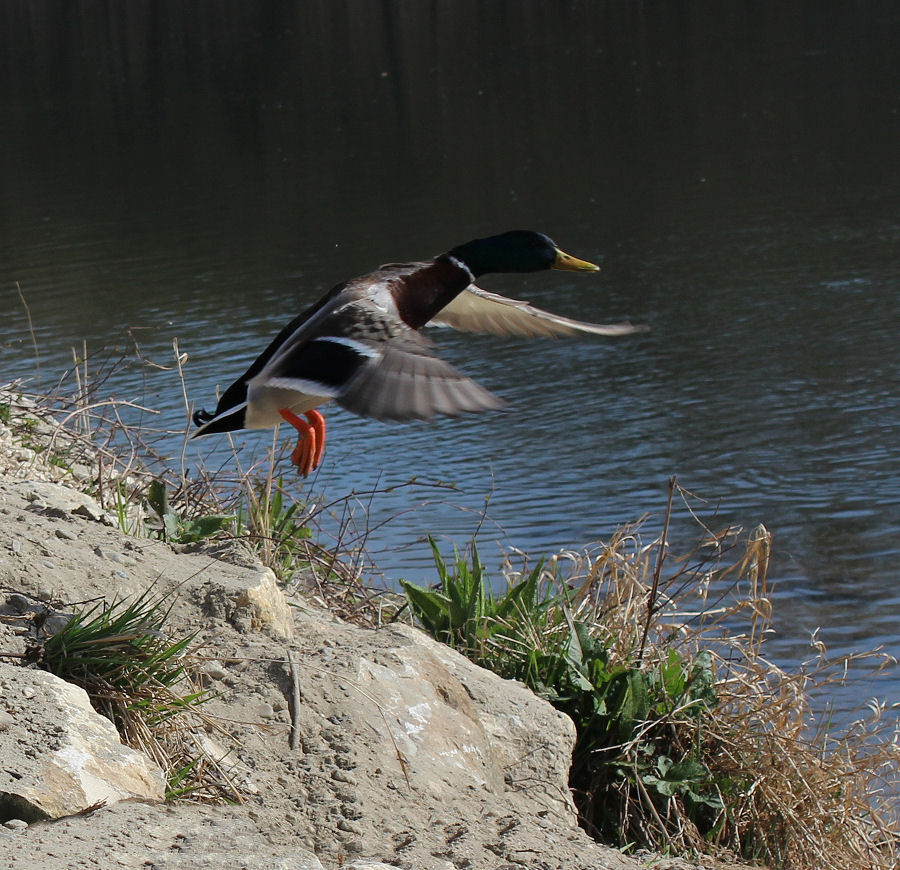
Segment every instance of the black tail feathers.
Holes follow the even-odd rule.
[[[200,409],[193,412],[192,419],[194,424],[199,427],[212,420],[215,414],[207,411],[204,409]]]

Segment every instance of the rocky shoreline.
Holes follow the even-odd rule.
[[[463,868],[547,868],[597,870],[715,866],[653,856],[629,857],[595,843],[578,826],[566,779],[575,728],[569,720],[522,686],[485,671],[413,628],[400,624],[372,631],[345,623],[294,594],[287,598],[271,572],[241,547],[182,549],[154,539],[126,536],[82,487],[87,468],[59,468],[32,441],[53,435],[47,422],[29,428],[30,448],[5,421],[0,424],[0,805],[0,868],[246,868],[250,870],[399,867],[432,870]],[[240,789],[243,802],[225,805],[162,801],[164,775],[153,761],[118,742],[109,722],[88,708],[85,692],[25,663],[27,646],[78,602],[110,602],[151,589],[173,596],[170,625],[179,636],[192,632],[203,663],[201,678],[214,695],[203,707],[217,727],[195,737]]]

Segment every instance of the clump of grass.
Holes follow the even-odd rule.
[[[63,679],[84,688],[96,710],[114,722],[125,743],[147,754],[167,773],[167,797],[240,800],[240,793],[216,763],[202,752],[193,737],[195,730],[211,723],[199,708],[207,697],[194,675],[189,648],[193,638],[191,634],[171,641],[166,625],[171,607],[163,597],[152,598],[149,591],[133,600],[99,604],[84,610],[77,610],[64,627],[44,641],[40,655],[41,666]]]
[[[260,480],[255,481],[248,475],[243,482],[244,497],[238,507],[235,528],[237,537],[245,537],[258,552],[263,563],[272,569],[280,579],[286,579],[296,569],[298,564],[307,561],[307,552],[304,544],[311,536],[305,503],[285,494],[282,477],[271,474]]]
[[[504,677],[519,679],[573,719],[577,734],[569,780],[583,826],[600,840],[619,846],[689,854],[723,850],[785,870],[807,870],[811,867],[894,867],[897,856],[898,747],[887,716],[855,724],[841,733],[815,727],[809,700],[867,662],[877,671],[889,662],[875,653],[829,661],[823,653],[793,674],[768,661],[763,652],[772,617],[766,577],[772,536],[761,526],[739,543],[739,530],[706,531],[696,550],[677,560],[668,556],[666,534],[645,546],[636,527],[624,527],[608,543],[588,552],[563,554],[535,567],[507,565],[505,591],[491,592],[474,544],[448,565],[432,543],[439,584],[430,590],[404,582],[406,598],[420,623],[436,637]]]

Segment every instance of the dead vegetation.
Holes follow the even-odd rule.
[[[640,670],[661,697],[619,747],[590,748],[593,758],[583,760],[589,825],[616,808],[621,840],[682,852],[722,850],[777,868],[846,867],[896,867],[898,838],[897,798],[900,793],[900,755],[896,708],[873,702],[842,730],[818,719],[809,699],[825,697],[851,679],[868,680],[897,663],[879,650],[831,659],[820,642],[813,658],[788,671],[766,658],[766,640],[772,632],[773,609],[766,577],[774,538],[762,525],[746,536],[737,528],[713,530],[706,524],[700,543],[687,555],[673,559],[663,538],[643,544],[639,527],[622,527],[608,544],[588,552],[564,555],[571,619],[593,625],[608,644],[608,665]],[[608,779],[610,751],[631,766],[631,774]],[[677,661],[686,683],[665,683]],[[673,490],[687,502],[688,496],[672,479]]]

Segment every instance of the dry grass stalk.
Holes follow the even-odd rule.
[[[813,867],[893,868],[898,862],[900,759],[896,721],[897,707],[871,702],[868,713],[840,732],[816,725],[809,697],[831,691],[866,670],[866,680],[896,663],[879,651],[849,655],[830,661],[820,641],[816,657],[791,673],[766,658],[764,648],[774,615],[766,578],[773,538],[762,525],[754,529],[735,558],[727,562],[740,530],[726,529],[707,535],[699,549],[673,562],[677,567],[657,583],[653,573],[665,540],[642,544],[638,525],[622,527],[607,544],[588,552],[559,554],[548,566],[549,574],[565,576],[573,619],[593,623],[608,639],[611,662],[653,669],[673,650],[690,662],[705,650],[713,656],[717,705],[700,719],[677,709],[635,733],[620,749],[625,757],[639,758],[650,735],[665,731],[668,755],[698,753],[710,771],[725,808],[700,832],[687,814],[683,796],[673,795],[661,812],[636,769],[631,788],[620,784],[621,842],[636,841],[681,852],[722,848],[785,870],[808,870]]]

